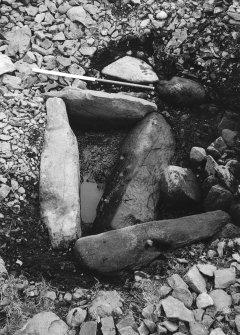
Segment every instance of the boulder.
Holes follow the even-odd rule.
[[[200,201],[200,191],[198,183],[196,178],[193,172],[189,169],[176,166],[169,166],[164,172],[162,176],[160,184],[161,190],[168,204],[179,206],[186,206]]]
[[[168,248],[175,248],[190,244],[198,241],[210,238],[223,228],[230,220],[229,215],[222,211],[216,211],[175,219],[149,222],[112,231],[107,232],[97,235],[80,238],[75,245],[75,255],[80,265],[101,273],[109,273],[119,271],[128,268],[137,268],[146,265],[157,257]]]
[[[50,312],[41,312],[37,314],[32,318],[28,320],[24,326],[13,335],[30,335],[34,334],[43,335],[51,335],[55,334],[62,335],[69,335],[68,331],[69,331],[67,324],[63,321],[55,314],[54,313],[49,311]]]
[[[0,76],[6,73],[9,73],[14,71],[15,70],[15,66],[12,62],[11,60],[7,55],[0,53]]]
[[[47,101],[47,125],[45,131],[44,144],[41,157],[40,172],[40,206],[42,219],[48,229],[53,248],[67,248],[72,241],[81,236],[80,215],[80,173],[78,147],[76,138],[69,125],[68,119],[64,102],[58,98],[52,98]]]
[[[203,86],[195,81],[189,79],[178,77],[173,77],[170,81],[164,80],[160,80],[157,86],[156,91],[160,98],[173,105],[182,106],[196,106],[202,104],[206,101],[206,94]]]
[[[101,232],[105,230],[117,229],[143,222],[151,221],[157,218],[157,204],[159,200],[160,192],[160,185],[159,181],[164,170],[168,165],[174,154],[175,143],[171,129],[169,125],[161,115],[156,113],[151,113],[142,120],[136,126],[126,137],[121,147],[118,160],[106,184],[104,193],[97,208],[97,215],[94,224],[95,232]]]
[[[153,70],[151,66],[142,60],[140,59],[129,56],[125,56],[108,65],[102,70],[102,74],[129,82],[138,83],[154,83],[158,82],[158,78],[156,74]]]
[[[49,97],[53,97],[51,96],[62,98],[66,104],[68,113],[75,123],[80,123],[80,125],[95,128],[103,127],[104,128],[110,127],[115,128],[131,126],[141,119],[149,113],[157,111],[157,106],[153,103],[143,99],[134,97],[128,95],[116,93],[108,93],[100,91],[87,90],[83,90],[75,88],[69,88],[69,87],[59,92],[51,92],[44,94]]]

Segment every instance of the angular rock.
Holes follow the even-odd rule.
[[[138,333],[130,326],[128,326],[123,328],[119,331],[119,335],[138,335]]]
[[[184,289],[188,289],[188,286],[181,277],[177,274],[173,274],[173,275],[167,278],[167,281],[169,285],[170,285],[173,290],[176,289],[182,288]]]
[[[121,308],[122,306],[122,300],[119,294],[115,291],[99,291],[96,297],[92,302],[90,307],[89,308],[89,313],[93,319],[97,319],[98,317],[103,318],[107,316],[111,316],[117,308]]]
[[[218,289],[226,288],[233,284],[235,284],[236,280],[236,275],[235,268],[231,267],[229,268],[216,270],[214,273],[215,277],[215,288]]]
[[[89,27],[95,24],[96,23],[91,17],[85,10],[82,6],[74,6],[67,11],[67,15],[69,19],[73,22],[77,22],[80,23],[86,27]]]
[[[15,71],[15,66],[12,62],[11,60],[7,55],[0,53],[0,76],[6,73],[9,73]]]
[[[238,314],[237,316],[236,314],[235,321],[235,322],[238,333],[240,333],[240,314]]]
[[[223,210],[228,211],[232,203],[234,198],[232,193],[228,190],[219,185],[215,185],[213,186],[212,186],[207,196],[204,201],[204,207],[206,211],[216,210],[219,209]]]
[[[190,308],[192,305],[193,301],[193,297],[191,293],[188,289],[184,288],[177,288],[173,290],[172,295],[175,298],[179,300],[184,303],[184,305],[188,308]]]
[[[175,144],[171,128],[162,116],[156,113],[148,114],[142,121],[140,121],[136,126],[126,137],[121,147],[118,160],[106,184],[104,193],[98,205],[96,218],[94,222],[95,232],[101,232],[107,230],[123,228],[132,225],[153,220],[157,218],[157,206],[160,195],[160,186],[159,181],[164,169],[168,165],[174,154]]]
[[[222,132],[222,136],[226,144],[231,148],[237,147],[239,144],[239,132],[233,131],[229,129],[223,129]]]
[[[62,335],[68,335],[68,331],[69,331],[67,324],[63,321],[55,314],[52,312],[41,312],[37,314],[33,317],[34,318],[29,319],[26,323],[19,331],[15,332],[15,334],[13,335],[30,335],[34,334],[43,335],[51,335],[55,334]]]
[[[44,94],[47,96],[53,96],[61,98],[65,101],[69,115],[73,120],[74,122],[79,123],[83,126],[86,126],[95,128],[104,127],[104,128],[111,127],[117,128],[122,127],[131,126],[148,114],[157,111],[157,107],[155,104],[143,99],[138,98],[123,94],[112,93],[108,93],[100,91],[84,90],[73,88],[67,88],[59,92],[52,92]]]
[[[193,322],[194,320],[193,312],[186,308],[182,302],[170,296],[162,300],[162,306],[167,318],[180,320],[181,321],[189,322]]]
[[[79,161],[78,146],[76,138],[69,125],[65,106],[63,100],[56,98],[52,98],[47,101],[47,125],[45,131],[44,145],[41,157],[40,174],[40,200],[41,214],[43,221],[48,228],[52,245],[55,248],[67,248],[72,241],[81,236],[80,215],[80,176]]]
[[[202,85],[192,80],[178,77],[173,77],[170,81],[164,80],[160,80],[156,89],[157,94],[164,100],[173,105],[184,106],[189,106],[200,105],[206,101],[206,94],[204,89]]]
[[[206,287],[206,283],[204,278],[199,271],[196,265],[195,265],[191,267],[184,277],[184,279],[193,290],[197,293],[202,293],[207,291]]]
[[[95,321],[86,321],[88,322],[84,322],[81,326],[80,332],[79,335],[96,335],[97,331],[97,322]]]
[[[206,161],[206,157],[207,155],[205,149],[201,147],[192,147],[191,151],[190,152],[190,159],[193,164],[199,165],[205,162]]]
[[[80,326],[85,320],[87,315],[87,311],[80,308],[80,307],[76,307],[72,309],[68,312],[66,319],[67,324],[71,327],[75,328]]]
[[[31,31],[29,27],[25,26],[21,28],[18,27],[14,28],[10,31],[5,34],[5,37],[9,43],[6,52],[6,54],[10,56],[14,56],[18,53],[20,57],[25,56],[23,55],[27,52],[30,45],[31,35]]]
[[[101,325],[102,323],[101,330],[103,335],[115,335],[116,333],[114,321],[112,316],[108,316],[110,317],[105,317],[101,319]]]
[[[130,56],[126,56],[119,59],[105,67],[102,71],[102,74],[129,82],[138,83],[154,83],[158,82],[158,78],[156,74],[153,70],[152,67],[142,60]]]
[[[165,170],[160,183],[161,187],[161,190],[167,202],[173,205],[178,206],[186,206],[200,201],[200,191],[198,183],[196,178],[193,172],[189,169],[176,166],[170,166]]]
[[[224,311],[225,310],[230,307],[232,303],[232,299],[230,295],[228,295],[225,291],[220,289],[215,289],[217,290],[214,290],[209,294],[213,300],[214,301],[214,305],[217,311],[220,312]]]
[[[137,327],[135,321],[135,320],[132,314],[129,314],[127,315],[116,324],[116,327],[119,332],[120,332],[121,329],[127,327],[133,327],[131,328],[136,329]]]
[[[210,333],[210,335],[225,335],[225,334],[222,330],[221,328],[217,328],[213,329]]]
[[[196,304],[199,309],[203,309],[209,306],[212,306],[214,303],[211,297],[205,292],[204,292],[200,294],[199,294],[196,300]]]
[[[163,325],[168,331],[172,333],[177,331],[178,327],[177,323],[169,321],[165,321],[160,324]]]
[[[143,321],[138,328],[138,331],[139,335],[149,335],[149,331],[145,324],[144,323]]]
[[[77,241],[74,248],[75,254],[80,265],[85,266],[92,270],[104,273],[119,271],[126,268],[136,268],[147,264],[158,256],[164,250],[171,247],[175,248],[190,244],[200,240],[204,240],[213,236],[230,220],[229,215],[221,211],[215,211],[176,219],[150,222],[137,225],[82,238]]]
[[[3,84],[5,84],[8,88],[9,89],[17,90],[21,89],[21,82],[22,82],[21,78],[14,76],[6,74],[4,74],[2,80]]]
[[[0,187],[0,201],[1,201],[7,197],[11,190],[11,186],[10,188],[9,186],[5,184],[1,184]]]
[[[199,270],[202,274],[206,276],[213,277],[214,275],[215,270],[217,270],[216,266],[211,264],[197,264],[197,266]]]
[[[189,325],[190,334],[193,335],[208,335],[208,330],[205,326],[200,323],[196,322],[190,322]]]

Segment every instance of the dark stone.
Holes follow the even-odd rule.
[[[138,268],[146,265],[158,257],[164,250],[168,249],[181,247],[202,240],[211,238],[221,230],[230,220],[229,215],[222,211],[216,211],[175,219],[149,222],[107,232],[98,235],[94,235],[81,238],[77,241],[74,248],[75,254],[80,266],[87,267],[89,270],[107,274],[129,268]]]
[[[204,201],[204,207],[206,211],[216,210],[218,209],[228,211],[233,201],[233,197],[232,193],[228,190],[219,185],[216,185],[212,186],[205,200]]]
[[[218,130],[219,134],[221,134],[223,129],[229,129],[233,131],[239,131],[240,129],[240,114],[232,112],[233,111],[226,111],[218,126]]]
[[[232,220],[235,225],[240,226],[240,201],[239,201],[235,203],[231,206],[230,211],[230,213]]]
[[[184,106],[189,106],[200,105],[206,101],[206,94],[204,89],[202,85],[192,80],[179,77],[173,77],[170,81],[164,80],[160,80],[156,88],[157,94],[164,100],[168,102],[173,105]]]
[[[168,165],[173,157],[175,148],[175,143],[171,129],[161,114],[151,113],[138,123],[127,136],[121,147],[118,160],[107,182],[104,193],[97,209],[97,215],[93,225],[96,232],[101,232],[106,230],[117,229],[143,222],[151,221],[157,219],[157,205],[160,195],[160,185],[159,181],[164,170]]]

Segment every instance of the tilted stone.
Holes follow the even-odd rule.
[[[180,320],[183,321],[190,322],[194,321],[194,317],[192,311],[186,308],[182,302],[170,296],[162,300],[162,306],[166,315],[167,318]]]
[[[80,265],[102,273],[107,273],[117,271],[127,268],[138,268],[149,263],[149,262],[158,257],[163,250],[180,247],[193,243],[197,241],[207,239],[219,232],[230,220],[229,215],[222,211],[217,211],[175,219],[149,222],[107,232],[101,234],[84,237],[77,241],[74,249],[76,257]]]
[[[194,267],[191,267],[184,277],[185,280],[192,289],[197,293],[202,293],[207,291],[206,288],[206,282],[204,278],[199,271],[196,265],[192,266]]]
[[[109,76],[123,80],[128,82],[139,83],[153,83],[158,82],[158,78],[156,74],[153,70],[151,66],[144,61],[140,59],[129,56],[124,57],[119,59],[105,67],[102,71],[103,74]]]
[[[175,143],[171,129],[169,125],[161,115],[156,113],[152,113],[148,115],[132,129],[125,139],[120,150],[118,160],[106,184],[105,190],[97,209],[97,215],[94,224],[95,231],[100,232],[106,230],[117,229],[143,222],[151,221],[157,219],[157,206],[160,195],[160,186],[158,182],[163,171],[173,157],[175,147]]]

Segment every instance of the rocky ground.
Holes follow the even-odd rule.
[[[41,307],[29,310],[18,317],[13,327],[5,328],[2,333],[13,334],[18,324],[30,316],[45,309],[52,310],[73,328],[72,334],[76,334],[82,321],[101,320],[103,334],[116,334],[112,319],[104,317],[113,315],[115,324],[131,312],[135,320],[130,317],[122,326],[116,327],[121,334],[135,334],[138,330],[139,334],[178,332],[185,334],[237,334],[239,330],[239,264],[239,241],[225,238],[206,245],[200,244],[171,253],[166,253],[141,273],[130,273],[110,278],[99,278],[78,269],[73,265],[71,249],[65,253],[52,251],[46,229],[40,221],[38,193],[39,163],[46,117],[45,97],[41,94],[67,86],[82,87],[83,83],[75,80],[32,74],[31,66],[100,77],[100,71],[117,57],[128,54],[146,60],[154,69],[160,79],[170,79],[173,75],[200,80],[209,95],[206,103],[198,108],[177,108],[164,103],[153,93],[142,95],[152,101],[156,101],[160,111],[171,125],[177,140],[177,154],[175,163],[183,167],[190,167],[189,153],[193,146],[207,148],[219,135],[218,124],[229,119],[235,126],[239,120],[239,72],[240,10],[238,1],[182,1],[170,2],[131,0],[107,2],[73,0],[67,1],[28,1],[0,0],[0,81],[0,126],[1,130],[0,139],[0,190],[1,210],[0,249],[9,273],[20,277],[6,281],[2,288],[1,309],[1,325],[5,326],[7,314],[11,322],[13,307],[9,302],[12,298],[12,292],[27,304],[34,304]],[[79,144],[82,176],[103,183],[109,175],[116,158],[120,140],[125,135],[125,131],[96,132],[84,130],[76,130]],[[97,317],[90,308],[94,298],[100,290],[111,291],[116,290],[123,300],[115,305],[115,298],[111,297],[114,307],[102,302],[104,312]],[[123,87],[94,84],[88,84],[87,88],[111,92],[130,91]],[[162,212],[162,218],[175,217],[192,212],[179,210]],[[66,316],[73,307],[82,307],[73,315],[79,320],[73,321],[71,315]],[[94,334],[101,329],[101,323],[88,325]],[[42,288],[41,275],[54,286]],[[170,279],[173,274],[181,276],[187,284],[178,279]],[[200,265],[210,263],[215,266],[204,270]],[[217,151],[224,155],[225,146],[217,146]],[[61,324],[62,334],[66,333],[68,326]],[[48,314],[49,322],[54,321],[55,316]],[[82,329],[81,334],[90,334],[90,330]],[[202,212],[202,208],[194,208],[193,213]],[[234,150],[233,159],[238,158],[238,151]],[[9,63],[3,55],[10,57]],[[20,281],[19,287],[14,280]],[[217,155],[216,160],[223,159]]]

